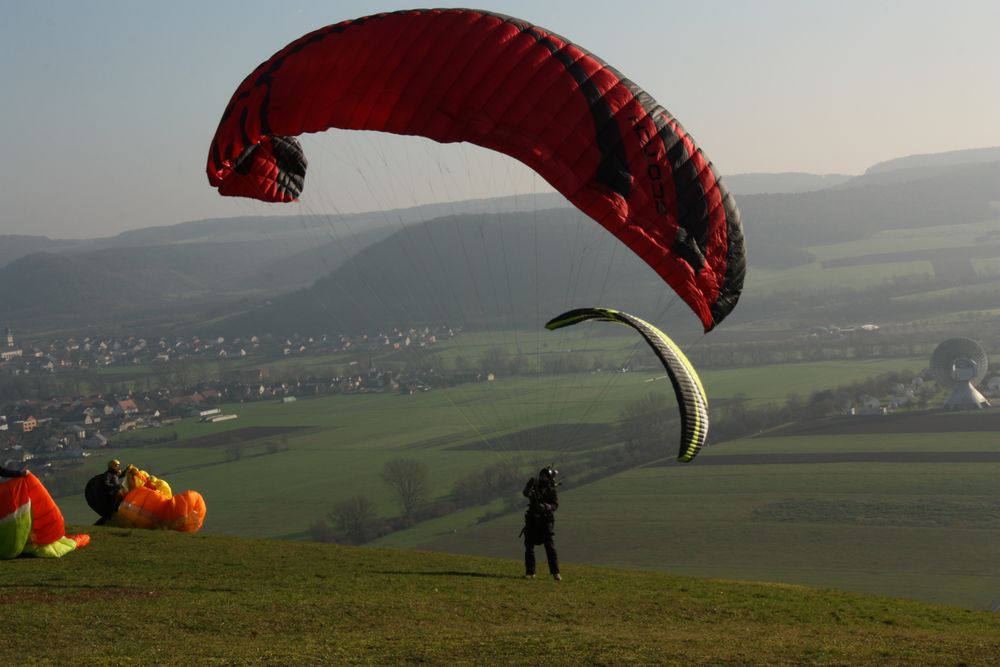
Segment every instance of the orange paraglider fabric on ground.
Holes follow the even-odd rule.
[[[206,512],[206,505],[200,493],[189,490],[169,497],[164,494],[145,486],[140,486],[127,493],[118,509],[118,514],[136,528],[166,528],[183,532],[197,532],[202,526]]]
[[[43,545],[51,543],[63,537],[65,532],[64,519],[60,510],[46,489],[34,474],[30,473],[22,479],[26,485],[28,495],[31,500],[32,522],[30,541],[35,544]]]
[[[7,480],[0,485],[0,543],[0,554],[7,558],[12,558],[22,554],[50,557],[58,557],[89,543],[89,535],[66,536],[64,520],[61,512],[40,480],[30,472],[25,476]]]

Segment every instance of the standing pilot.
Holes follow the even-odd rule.
[[[536,569],[534,549],[535,545],[543,545],[546,553],[549,571],[556,581],[561,581],[557,554],[554,544],[554,513],[558,508],[558,498],[556,490],[556,470],[547,467],[540,470],[538,477],[529,479],[522,494],[529,499],[529,505],[525,515],[525,525],[523,531],[525,551],[525,578],[534,578]]]

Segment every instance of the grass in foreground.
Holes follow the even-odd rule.
[[[0,562],[0,602],[4,619],[3,656],[19,664],[303,665],[308,664],[676,664],[799,665],[994,664],[1000,649],[1000,615],[788,585],[739,583],[577,566],[564,567],[565,581],[522,580],[517,561],[224,537],[90,527],[92,545],[56,561],[24,559]]]

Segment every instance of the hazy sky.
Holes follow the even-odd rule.
[[[995,0],[771,0],[572,2],[497,0],[486,8],[532,21],[590,50],[647,90],[685,125],[723,174],[766,172],[860,173],[873,163],[905,155],[1000,145],[1000,3]],[[408,7],[397,3],[324,0],[175,0],[171,2],[0,0],[0,84],[4,133],[0,173],[0,234],[35,234],[66,238],[105,236],[134,228],[258,212],[299,212],[219,196],[205,181],[205,157],[218,120],[235,87],[254,67],[294,38],[321,26],[362,15]],[[305,141],[311,169],[302,203],[307,211],[331,207],[348,211],[547,188],[514,165],[480,155],[480,149],[436,147],[421,142],[338,132]],[[455,177],[462,171],[477,172],[474,178]]]

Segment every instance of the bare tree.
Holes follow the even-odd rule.
[[[671,420],[676,418],[669,409],[670,401],[666,395],[656,392],[650,392],[646,397],[626,404],[619,412],[619,419],[622,436],[626,443],[626,450],[633,454],[648,453],[659,449],[663,432],[669,432]]]
[[[494,347],[483,352],[479,360],[482,371],[490,371],[498,373],[506,371],[511,358],[511,354],[507,349],[499,347]]]
[[[466,475],[456,481],[452,489],[452,495],[461,507],[466,507],[484,504],[498,498],[509,496],[520,498],[519,492],[523,481],[523,477],[520,471],[509,462],[498,462],[477,473]]]
[[[374,505],[370,499],[362,495],[358,495],[336,505],[329,514],[331,521],[355,544],[362,544],[369,541],[375,536],[377,519]]]
[[[244,447],[242,443],[232,443],[226,447],[226,460],[230,462],[237,461],[243,457]]]
[[[397,458],[387,462],[383,468],[382,478],[386,485],[392,490],[405,517],[411,517],[419,507],[426,499],[428,480],[428,467],[420,461],[415,459]]]

